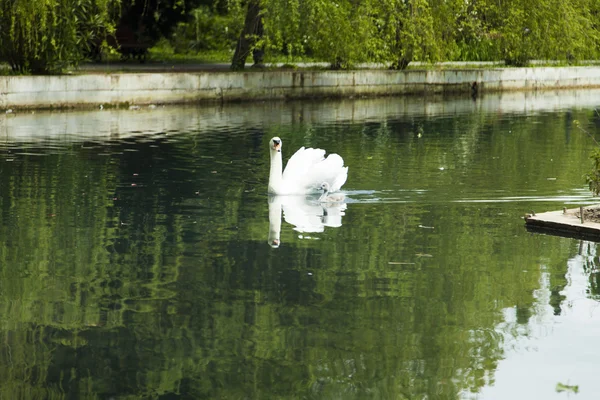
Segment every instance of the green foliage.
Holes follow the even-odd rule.
[[[590,157],[593,161],[593,167],[591,171],[585,176],[586,182],[588,185],[591,192],[597,197],[600,193],[600,149],[595,149]]]
[[[534,13],[524,9],[524,5],[514,4],[514,6],[507,8],[503,23],[500,32],[500,42],[503,53],[503,57],[508,65],[522,66],[526,65],[529,61],[537,56],[536,52],[538,49],[536,45],[539,40],[540,28],[537,24],[537,20]]]
[[[348,1],[330,2],[315,1],[307,3],[313,6],[312,9],[306,9],[307,14],[305,19],[301,20],[306,49],[316,58],[328,62],[335,68],[346,68],[357,62],[366,61],[367,57],[365,52],[368,48],[369,43],[367,19],[355,2]]]
[[[262,3],[264,7],[265,33],[263,45],[271,52],[281,51],[289,56],[291,61],[295,55],[307,55],[316,59],[326,61],[336,68],[346,68],[356,63],[369,61],[388,62],[405,67],[411,60],[430,61],[439,59],[439,41],[434,32],[434,24],[432,12],[427,0],[416,0],[409,2],[397,0],[371,0],[359,1],[343,0],[334,2],[319,0],[302,1],[296,0],[266,0]]]
[[[143,36],[143,38],[151,43],[155,43],[162,37],[169,37],[178,23],[183,22],[187,20],[190,12],[201,5],[213,5],[218,8],[224,1],[216,0],[119,0],[122,2],[121,11],[122,14],[118,24],[118,28],[131,30],[137,35]]]
[[[454,26],[455,28],[449,36],[454,38],[454,54],[449,57],[449,59],[465,61],[477,61],[498,60],[500,56],[500,34],[498,30],[501,25],[499,12],[499,8],[494,2],[470,2],[456,1],[453,10],[457,17],[455,22],[447,21],[444,26]]]
[[[241,9],[239,3],[232,3],[227,13],[223,14],[207,6],[202,6],[195,9],[190,12],[190,18],[189,22],[182,22],[178,24],[171,38],[174,50],[178,53],[194,52],[212,50],[231,51],[235,46],[241,27],[241,21],[243,21],[243,14]]]
[[[548,45],[544,49],[548,59],[565,60],[572,60],[591,59],[598,56],[598,47],[600,43],[600,33],[594,26],[598,17],[592,13],[593,7],[598,7],[598,0],[573,0],[569,1],[553,0],[551,7],[555,10],[552,15],[548,17],[548,21],[543,25],[543,31],[551,27],[549,34],[545,31],[542,37],[542,43]]]
[[[340,0],[335,2],[327,0],[262,0],[261,4],[265,27],[264,36],[255,43],[255,47],[264,47],[268,54],[286,54],[291,62],[300,55],[328,62],[337,67],[347,67],[362,61],[391,63],[394,68],[404,68],[412,61],[462,60],[467,61],[488,61],[505,60],[507,64],[524,66],[532,59],[547,59],[572,61],[595,57],[598,53],[598,16],[600,6],[596,0],[546,0],[531,2],[524,0],[509,0],[501,2],[490,0],[473,1],[455,0]]]
[[[21,73],[45,73],[60,72],[69,66],[75,65],[83,59],[90,43],[113,30],[112,20],[118,9],[121,0],[0,0],[0,59],[8,63],[14,71]]]
[[[366,60],[364,36],[367,26],[365,17],[361,14],[356,2],[345,0],[336,2],[317,0],[269,0],[263,2],[265,31],[263,41],[256,46],[264,46],[268,53],[281,51],[289,57],[289,61],[293,61],[294,57],[306,55],[328,62],[336,68],[347,67],[353,63]]]
[[[593,0],[548,0],[533,2],[522,0],[510,0],[500,3],[490,1],[466,2],[459,9],[459,26],[457,40],[459,49],[458,60],[504,60],[508,65],[523,66],[533,59],[568,60],[591,58],[597,54],[598,32],[593,25],[595,19],[590,8],[597,2]]]
[[[257,0],[253,4],[259,4],[265,31],[252,32],[249,49],[243,51],[247,57],[255,48],[264,50],[268,58],[291,62],[307,58],[330,63],[333,68],[348,68],[360,62],[381,62],[396,68],[406,68],[411,61],[433,62],[440,60],[484,61],[504,60],[507,64],[521,66],[533,59],[575,61],[598,56],[600,3],[596,0],[508,0],[500,2],[493,0],[464,1],[459,0]],[[82,61],[87,56],[101,53],[98,47],[106,47],[115,31],[117,41],[126,41],[130,49],[141,43],[144,50],[167,37],[176,53],[213,52],[228,54],[234,49],[243,27],[248,2],[241,0],[0,0],[0,60],[8,62],[16,73],[48,73],[59,72]]]
[[[565,392],[569,392],[575,394],[579,393],[579,387],[578,385],[574,385],[564,384],[560,382],[558,382],[555,389],[557,393]]]
[[[408,2],[397,0],[388,0],[374,3],[379,20],[383,22],[380,26],[377,38],[382,39],[388,44],[388,50],[382,60],[392,61],[393,68],[405,69],[411,61],[437,61],[439,57],[439,41],[434,32],[434,22],[431,8],[427,0],[413,0]]]

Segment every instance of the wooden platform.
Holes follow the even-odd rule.
[[[600,242],[600,221],[599,217],[600,215],[600,205],[589,206],[583,207],[584,220],[582,224],[580,208],[569,209],[547,212],[534,215],[528,213],[525,217],[526,227],[529,231],[593,241]]]

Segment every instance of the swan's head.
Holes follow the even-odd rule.
[[[330,188],[329,183],[327,182],[323,182],[320,188],[322,188],[320,189],[324,191],[324,193],[325,193],[329,192]]]
[[[273,137],[270,141],[270,148],[272,151],[281,152],[282,141],[281,140],[279,137]]]

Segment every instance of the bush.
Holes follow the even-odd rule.
[[[590,191],[592,192],[594,196],[598,196],[600,193],[600,150],[596,149],[590,157],[593,161],[593,168],[586,176],[586,181],[589,186]]]
[[[114,28],[111,22],[114,15],[118,10],[119,0],[0,0],[0,59],[8,63],[15,72],[24,73],[51,73],[60,72],[69,66],[76,65],[83,60],[90,43],[97,41],[98,36],[111,32]]]

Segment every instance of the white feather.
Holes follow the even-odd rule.
[[[330,192],[338,191],[346,181],[347,177],[348,167],[344,167],[344,163],[342,157],[336,154],[331,154],[325,158],[325,150],[301,147],[289,160],[285,169],[282,174],[281,138],[275,137],[270,140],[271,168],[269,182],[269,192],[275,194],[306,194],[319,190],[323,183],[328,183]]]

